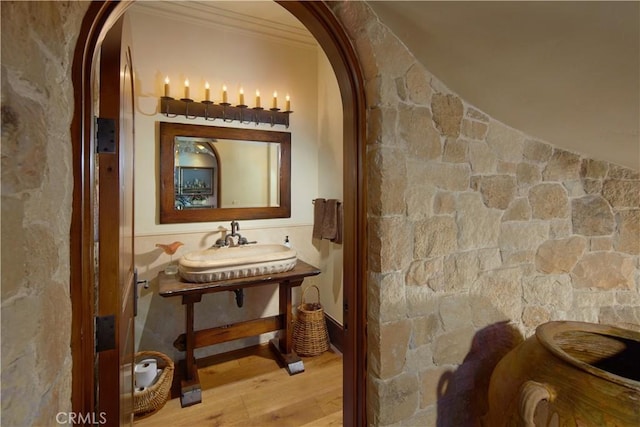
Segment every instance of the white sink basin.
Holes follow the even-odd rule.
[[[232,247],[216,247],[188,253],[181,258],[178,263],[180,276],[190,282],[196,282],[200,283],[276,273],[288,271],[294,268],[297,260],[297,255],[296,251],[286,246],[278,244],[252,244]]]

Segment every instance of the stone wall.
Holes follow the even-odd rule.
[[[2,200],[2,320],[2,426],[55,425],[57,412],[71,410],[71,305],[69,291],[69,235],[73,182],[71,163],[70,123],[73,112],[73,91],[71,79],[71,64],[80,24],[88,3],[60,2],[2,2],[1,11],[2,45]]]
[[[371,425],[423,425],[456,426],[473,425],[486,409],[485,395],[491,370],[502,356],[544,322],[563,319],[615,324],[640,330],[639,258],[640,252],[640,173],[568,152],[509,128],[456,96],[427,71],[361,1],[336,4],[333,8],[352,38],[365,72],[368,112],[367,148],[369,264],[368,291],[368,420]]]
[[[504,352],[532,331],[536,325],[550,319],[572,319],[635,326],[640,323],[638,284],[638,214],[640,209],[638,173],[560,150],[506,127],[471,106],[440,85],[378,21],[364,2],[336,3],[335,11],[350,33],[366,73],[369,110],[368,166],[369,204],[369,403],[370,425],[468,425],[485,407],[481,398],[492,368]],[[57,412],[70,409],[71,383],[69,272],[69,229],[73,181],[69,129],[72,111],[71,63],[76,39],[88,2],[2,2],[2,425],[52,425]]]

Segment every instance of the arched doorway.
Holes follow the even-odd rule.
[[[365,425],[366,336],[365,332],[366,310],[366,247],[365,160],[364,152],[366,115],[364,93],[364,81],[357,57],[344,30],[327,5],[322,2],[286,1],[279,3],[303,23],[314,36],[327,55],[336,75],[342,97],[344,124],[344,277],[344,425]],[[75,92],[75,111],[71,129],[73,146],[74,190],[71,232],[71,291],[73,312],[72,317],[72,352],[73,356],[72,401],[74,412],[93,413],[95,382],[93,376],[94,340],[94,234],[94,190],[95,184],[93,156],[95,150],[92,101],[93,102],[92,72],[105,34],[131,3],[93,2],[85,16],[74,56],[73,77]]]

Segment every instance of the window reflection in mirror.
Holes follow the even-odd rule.
[[[160,144],[160,223],[216,221],[234,219],[253,219],[290,217],[290,133],[273,131],[181,124],[161,122],[159,126]]]

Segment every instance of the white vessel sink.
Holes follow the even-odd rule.
[[[178,263],[180,276],[187,281],[200,283],[276,273],[288,271],[294,268],[297,260],[297,255],[296,251],[284,245],[278,244],[252,244],[247,245],[228,247],[214,247],[207,249],[188,253],[181,258]]]

